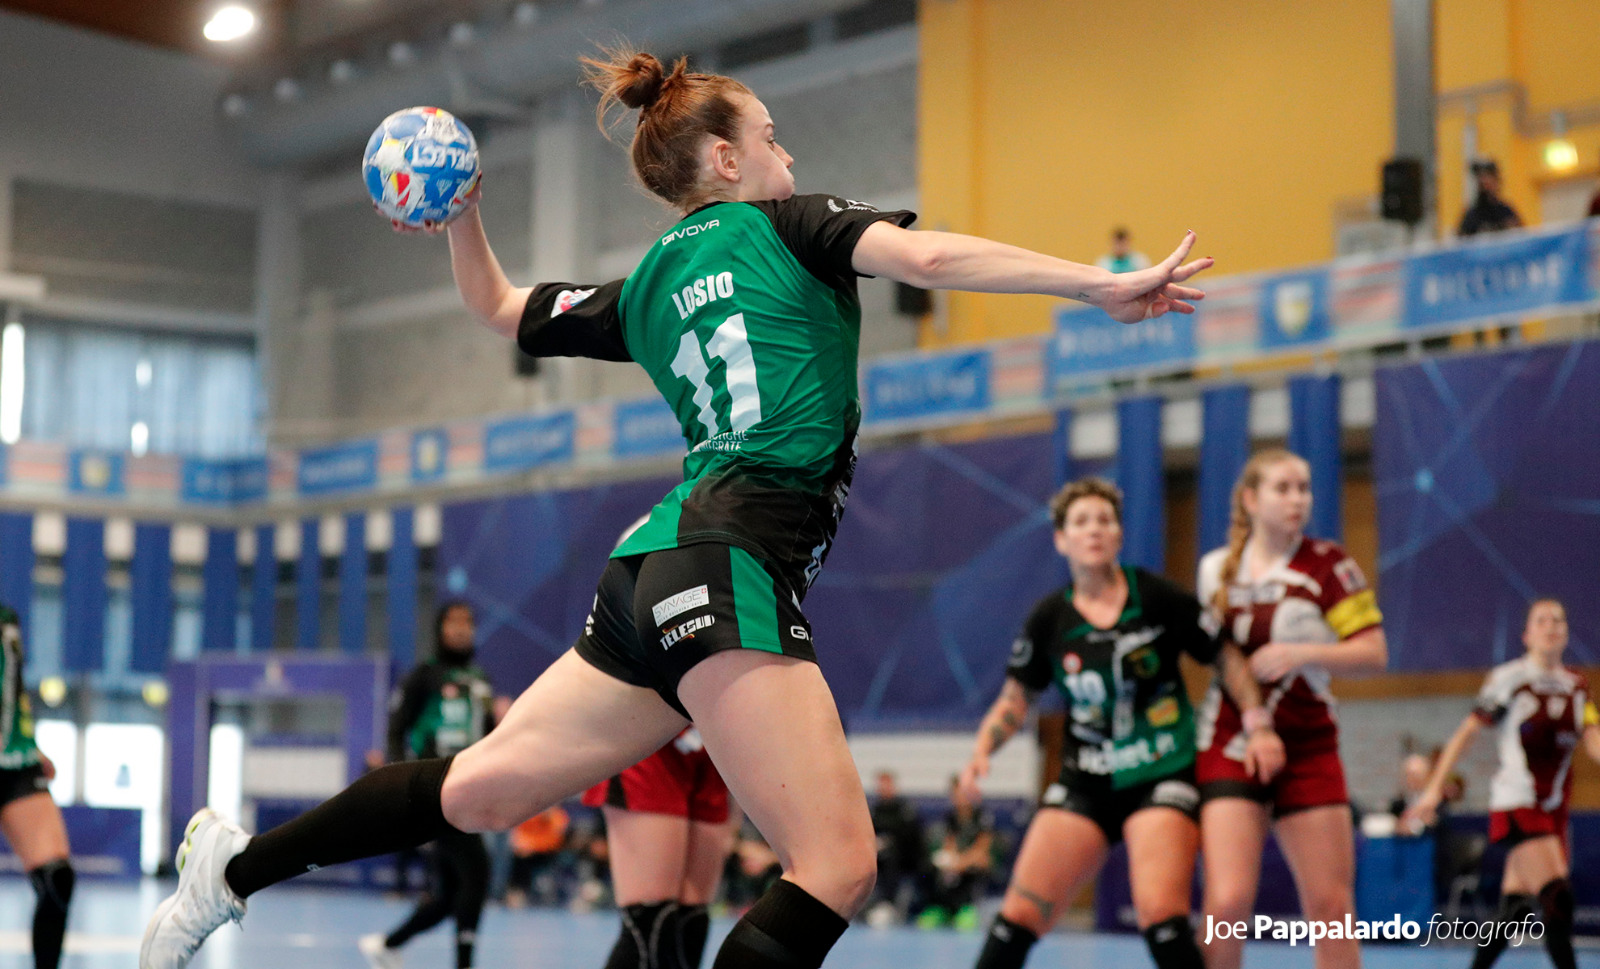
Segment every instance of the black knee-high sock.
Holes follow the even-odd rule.
[[[1187,915],[1178,915],[1148,927],[1142,933],[1157,969],[1204,969],[1204,959],[1195,941],[1192,927]]]
[[[996,916],[974,969],[1021,969],[1039,937],[1033,931],[1002,916]]]
[[[623,907],[620,911],[622,923],[621,932],[604,969],[658,969],[658,954],[666,933],[666,924],[677,907],[673,900],[653,903],[639,903]]]
[[[1576,969],[1576,961],[1572,941],[1574,913],[1574,898],[1568,878],[1558,878],[1552,880],[1542,887],[1538,896],[1545,924],[1544,945],[1557,969]]]
[[[243,899],[263,888],[315,869],[417,846],[456,830],[443,819],[440,793],[450,759],[435,759],[392,764],[365,774],[343,792],[293,820],[253,838],[245,850],[228,862],[224,875],[230,888]]]
[[[29,880],[36,893],[37,899],[32,929],[32,940],[35,969],[58,969],[67,920],[68,909],[75,884],[75,873],[69,859],[62,859],[47,863],[29,872]]]
[[[1534,897],[1525,894],[1511,893],[1502,895],[1499,907],[1498,920],[1493,936],[1488,942],[1478,946],[1471,965],[1471,969],[1489,969],[1509,945],[1511,936],[1510,925],[1522,921],[1534,912]]]
[[[736,925],[722,946],[713,964],[713,969],[819,969],[828,952],[849,925],[845,919],[792,882],[780,879],[765,893]]]
[[[708,907],[704,905],[685,905],[679,904],[670,927],[675,939],[669,951],[663,954],[662,969],[699,969],[709,932],[710,920]],[[677,962],[671,962],[668,958],[675,958]]]
[[[442,892],[430,892],[424,896],[408,918],[385,938],[385,948],[398,949],[407,944],[412,938],[437,926],[449,916],[454,900]]]

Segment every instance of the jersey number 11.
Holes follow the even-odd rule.
[[[745,432],[762,419],[756,369],[742,313],[736,313],[720,324],[706,344],[706,352],[724,361],[726,390],[730,401],[729,421],[734,432]],[[682,335],[678,352],[671,365],[674,374],[690,381],[695,390],[692,400],[699,408],[698,418],[711,438],[721,431],[717,413],[712,405],[714,390],[710,383],[711,371],[695,334],[692,330]]]

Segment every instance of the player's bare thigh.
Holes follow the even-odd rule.
[[[1049,807],[1036,813],[1025,834],[1002,904],[1001,915],[1039,935],[1046,933],[1080,890],[1099,872],[1108,851],[1107,839],[1095,823],[1083,815]]]
[[[707,905],[715,895],[722,876],[726,860],[731,851],[740,822],[739,811],[733,810],[728,821],[718,824],[697,821],[690,824],[690,834],[683,880],[678,893],[679,901],[687,905]]]
[[[1502,893],[1536,894],[1553,879],[1568,876],[1568,864],[1559,838],[1553,834],[1529,839],[1518,844],[1507,853]]]
[[[69,855],[69,843],[62,816],[59,809],[48,793],[38,792],[12,801],[0,809],[0,834],[4,835],[25,872],[51,862],[66,859]]]
[[[642,812],[608,806],[601,808],[605,819],[613,887],[618,906],[655,903],[677,899],[685,874],[690,841],[690,822],[687,818],[664,814]]]
[[[600,671],[570,650],[557,660],[514,702],[503,721],[490,734],[455,757],[440,793],[446,819],[467,832],[510,828],[563,799],[617,774],[660,748],[687,725],[686,721],[652,690],[628,684]]]

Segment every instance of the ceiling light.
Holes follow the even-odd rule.
[[[234,118],[242,117],[248,110],[249,106],[248,100],[240,93],[231,93],[224,97],[221,107],[225,117]]]
[[[300,94],[300,85],[293,78],[285,77],[277,81],[273,89],[275,97],[280,101],[285,102],[296,100]]]
[[[250,9],[237,5],[229,5],[218,9],[202,30],[205,38],[214,42],[229,42],[238,40],[253,33],[257,25],[257,18]]]
[[[528,28],[534,26],[539,18],[539,9],[533,2],[522,2],[517,4],[512,13],[512,23],[519,28]]]
[[[349,59],[340,59],[333,62],[329,68],[329,77],[332,82],[341,84],[352,80],[356,74],[356,67]]]
[[[471,44],[475,37],[475,29],[471,23],[463,21],[455,23],[450,27],[448,35],[451,43],[458,47],[465,47]]]
[[[1546,143],[1543,149],[1543,159],[1547,168],[1556,172],[1564,172],[1569,171],[1577,167],[1579,162],[1578,148],[1569,140],[1563,137],[1554,139]]]
[[[397,41],[388,48],[388,58],[392,65],[401,66],[411,64],[415,56],[412,46],[404,41]]]

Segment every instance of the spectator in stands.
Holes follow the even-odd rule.
[[[902,920],[914,905],[926,867],[927,854],[924,830],[915,806],[898,792],[896,774],[884,769],[877,774],[877,799],[871,810],[872,821],[877,840],[878,877],[875,891],[878,902],[868,910],[875,924]]]
[[[1473,206],[1464,212],[1458,228],[1458,235],[1466,237],[1482,233],[1496,232],[1521,227],[1524,223],[1518,213],[1501,197],[1502,183],[1497,161],[1489,158],[1478,158],[1471,163],[1471,171],[1477,182],[1478,194]]]
[[[918,925],[924,928],[942,927],[947,924],[964,931],[978,928],[976,904],[978,893],[991,876],[994,866],[993,853],[995,825],[993,817],[976,802],[958,776],[953,776],[950,785],[950,810],[945,817],[945,833],[942,845],[933,857],[935,874],[931,903],[919,916]]]
[[[530,895],[537,894],[542,904],[553,904],[557,899],[553,886],[539,886],[539,878],[556,864],[565,845],[570,820],[568,814],[559,804],[522,823],[512,830],[510,840],[514,857],[506,900],[507,907],[518,908],[527,906]]]
[[[1150,261],[1146,255],[1132,249],[1129,231],[1124,227],[1119,226],[1113,229],[1111,237],[1111,250],[1096,261],[1098,267],[1114,273],[1122,273],[1147,269],[1150,265]]]

